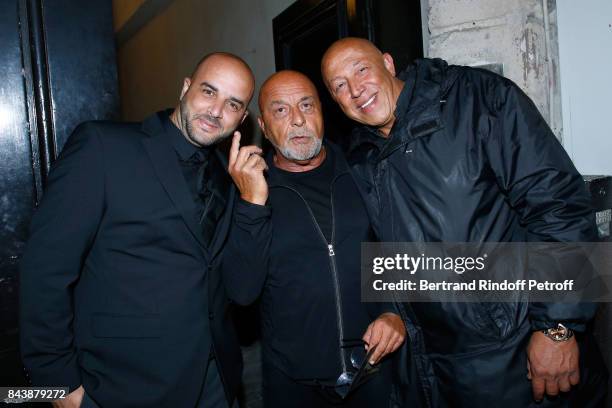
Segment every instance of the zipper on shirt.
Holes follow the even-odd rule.
[[[280,186],[290,190],[297,194],[304,203],[319,234],[328,249],[328,256],[332,275],[335,294],[337,325],[339,336],[339,349],[342,371],[347,373],[346,356],[346,351],[343,346],[344,333],[344,329],[339,281],[335,256],[334,242],[335,240],[335,216],[333,194],[333,189],[335,182],[342,174],[335,176],[330,184],[330,194],[332,225],[332,234],[330,242],[328,242],[319,225],[310,206],[301,194],[295,189],[286,185]]]

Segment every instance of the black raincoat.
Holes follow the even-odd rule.
[[[397,100],[396,120],[388,139],[381,138],[374,128],[360,127],[354,132],[349,158],[358,185],[381,241],[470,242],[520,242],[543,241],[583,242],[597,240],[594,216],[582,178],[530,99],[512,81],[484,70],[448,65],[442,60],[421,60],[400,75],[406,86]],[[405,303],[412,356],[409,371],[416,372],[424,406],[455,407],[598,406],[605,392],[607,374],[587,328],[597,308],[593,304],[499,303]],[[526,347],[532,331],[556,326],[560,321],[576,331],[580,346],[581,383],[568,395],[536,405],[532,397],[531,384],[526,378],[527,370]]]

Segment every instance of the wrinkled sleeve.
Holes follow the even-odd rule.
[[[368,314],[373,321],[377,319],[381,315],[385,313],[391,313],[399,315],[398,307],[396,303],[392,302],[366,302],[365,304]]]
[[[33,217],[30,228],[30,237],[20,264],[20,337],[22,360],[34,386],[68,386],[71,392],[82,383],[73,334],[73,289],[94,239],[104,210],[104,178],[103,149],[94,124],[86,123],[77,128],[68,140],[60,156],[52,167],[43,198]]]
[[[271,211],[270,207],[250,203],[237,196],[228,238],[223,251],[222,272],[228,297],[233,301],[241,305],[247,305],[253,303],[259,296],[263,288],[267,274],[270,248],[272,236]]]
[[[583,179],[533,103],[517,86],[507,79],[500,78],[490,89],[489,100],[494,118],[484,141],[486,153],[498,183],[512,208],[520,214],[521,225],[527,229],[527,242],[591,242],[597,239],[593,209]],[[575,330],[582,331],[595,313],[597,305],[590,303],[534,303],[529,305],[529,314],[533,330],[545,329],[563,323]]]

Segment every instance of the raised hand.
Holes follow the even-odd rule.
[[[228,171],[234,182],[239,189],[241,198],[246,201],[254,204],[265,205],[268,197],[268,186],[263,171],[268,169],[264,159],[261,157],[262,151],[259,147],[252,145],[240,147],[240,142],[241,136],[240,132],[236,131],[233,136],[232,142],[229,154],[229,162]]]

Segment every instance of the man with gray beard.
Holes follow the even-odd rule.
[[[229,172],[240,192],[234,207],[234,217],[225,249],[223,276],[229,296],[240,304],[249,304],[261,296],[264,403],[265,407],[360,407],[387,406],[392,390],[389,356],[405,341],[405,327],[392,304],[360,303],[360,242],[372,240],[372,232],[366,212],[341,151],[331,143],[323,141],[323,124],[321,106],[315,87],[307,77],[295,71],[282,71],[273,75],[262,85],[259,97],[259,126],[274,148],[265,161],[260,155],[261,149],[255,146],[239,147],[240,135],[235,133],[230,153]],[[360,366],[370,368],[361,386],[357,380],[351,387],[351,380]],[[378,371],[367,365],[368,360]]]

